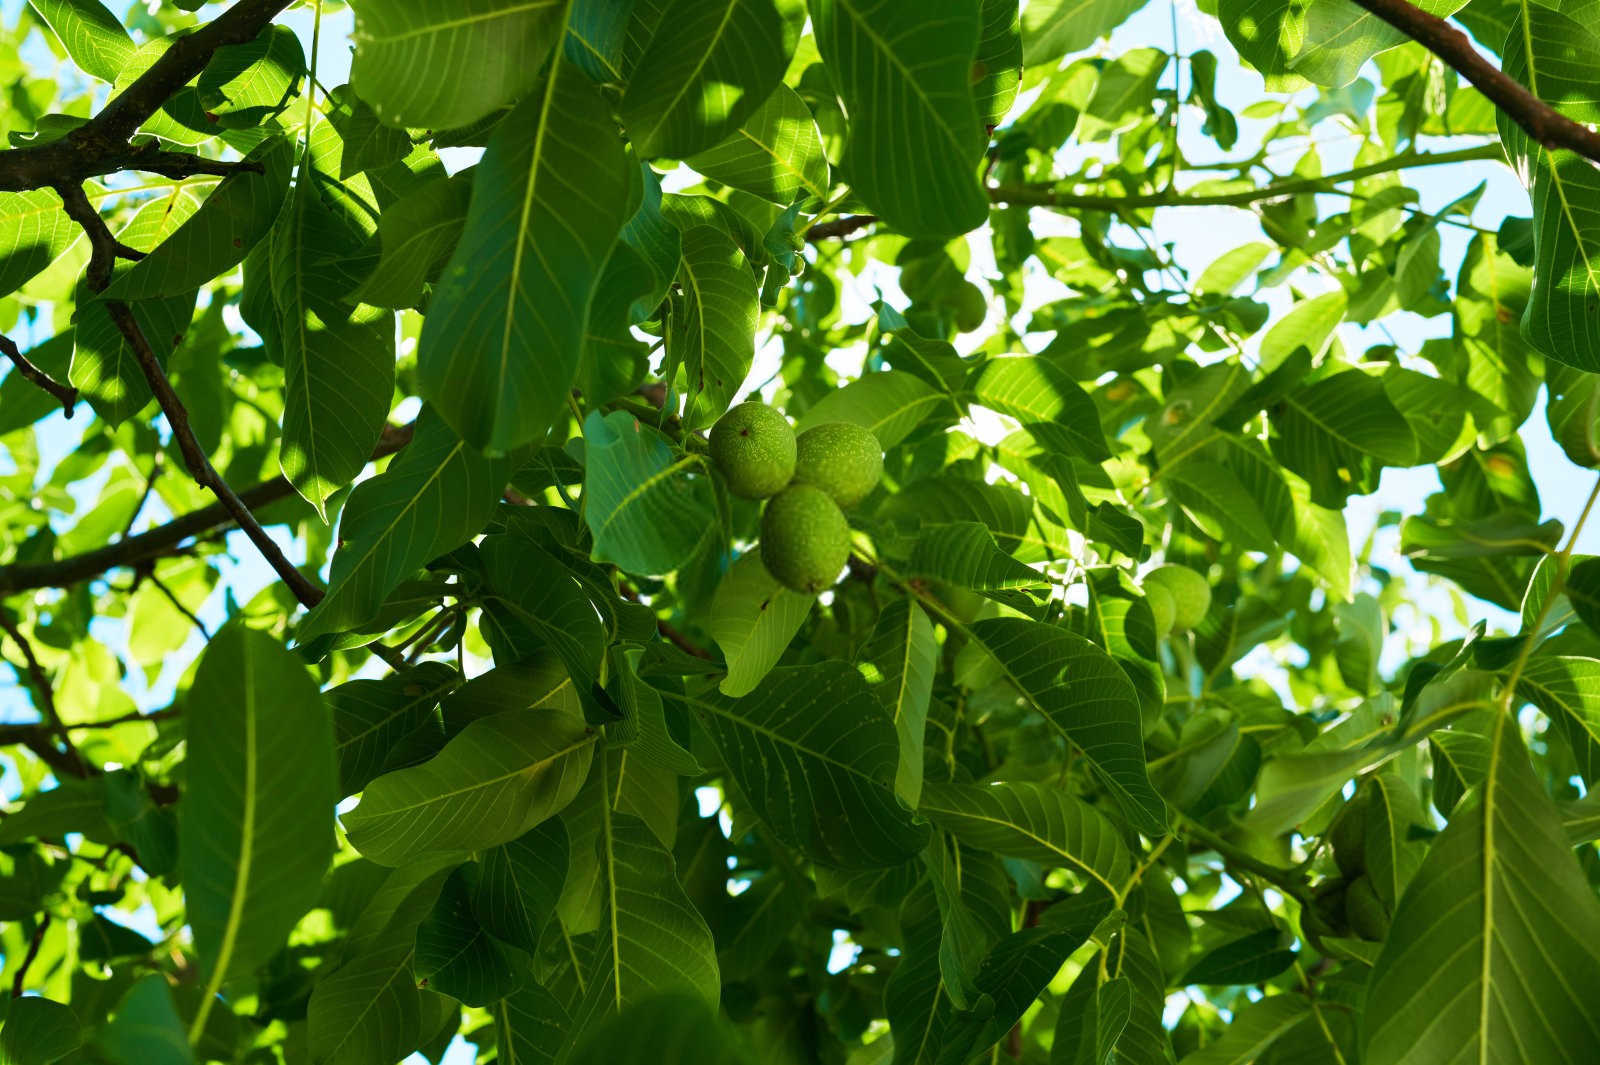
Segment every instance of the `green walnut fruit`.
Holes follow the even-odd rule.
[[[1158,567],[1144,575],[1143,582],[1147,596],[1153,586],[1164,587],[1171,597],[1174,605],[1173,631],[1186,631],[1199,624],[1209,610],[1211,599],[1211,590],[1204,577],[1192,570],[1179,565],[1169,564]]]
[[[760,549],[762,561],[773,577],[786,587],[799,592],[815,594],[832,585],[848,559],[850,551],[849,526],[840,508],[827,493],[811,485],[796,483],[781,491],[768,502],[762,515]]]
[[[855,423],[838,422],[818,425],[800,434],[797,443],[797,455],[794,468],[794,481],[823,489],[840,508],[852,506],[870,494],[881,478],[883,466],[881,444],[871,431]]]
[[[794,476],[797,454],[796,434],[783,415],[775,409],[757,401],[748,401],[732,408],[715,423],[710,434],[710,454],[733,495],[751,499],[767,498],[781,491]]]
[[[1390,916],[1369,878],[1363,876],[1350,882],[1345,895],[1345,914],[1349,929],[1362,939],[1372,941],[1381,941],[1386,938],[1390,927]]]
[[[1146,584],[1144,590],[1145,598],[1153,615],[1157,639],[1164,639],[1171,633],[1176,619],[1176,604],[1165,584]]]

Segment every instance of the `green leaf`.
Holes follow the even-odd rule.
[[[200,75],[196,87],[200,104],[208,114],[229,120],[227,124],[264,123],[289,103],[294,84],[305,72],[305,56],[297,33],[289,26],[268,26],[251,42],[219,48]]]
[[[13,998],[0,1006],[0,1062],[4,1065],[49,1065],[77,1049],[83,1041],[82,1024],[69,1006],[46,998],[29,996]]]
[[[730,773],[754,809],[779,838],[819,861],[845,869],[893,865],[920,851],[928,836],[899,804],[893,791],[899,751],[894,726],[857,671],[841,662],[773,670],[751,694],[737,700],[710,695],[663,694],[694,711],[724,759]]]
[[[511,465],[504,460],[482,458],[461,440],[426,406],[417,422],[412,441],[385,472],[357,486],[343,510],[340,525],[341,546],[333,558],[328,595],[303,619],[297,636],[303,644],[320,635],[357,627],[376,615],[385,599],[403,580],[429,560],[464,543],[481,530],[505,486]]]
[[[1001,939],[984,959],[973,981],[985,1008],[959,1013],[943,1036],[937,1057],[938,1065],[961,1065],[998,1042],[1023,1016],[1041,994],[1070,954],[1084,944],[1111,908],[1111,900],[1096,889],[1056,901],[1047,920]]]
[[[1367,989],[1362,1059],[1370,1065],[1424,1065],[1465,1060],[1583,1062],[1600,1039],[1600,1019],[1591,1008],[1592,988],[1600,985],[1600,904],[1573,858],[1557,812],[1532,769],[1512,717],[1501,713],[1493,721],[1487,777],[1435,841],[1394,914],[1393,929],[1374,967]]]
[[[352,844],[368,859],[391,867],[434,853],[481,850],[514,840],[561,810],[572,800],[592,760],[597,733],[572,711],[547,709],[534,712],[512,711],[474,721],[426,763],[379,776],[366,788],[360,805],[342,817]]]
[[[570,1022],[566,1011],[552,993],[537,984],[527,983],[515,992],[489,1008],[494,1021],[496,1045],[507,1061],[532,1065],[553,1065],[561,1048],[567,1045],[566,1033]]]
[[[678,879],[675,862],[642,821],[629,815],[611,813],[602,795],[601,831],[597,843],[602,904],[601,932],[589,970],[593,975],[582,1002],[574,1012],[573,1031],[590,1032],[605,1019],[659,993],[683,991],[709,1006],[721,1000],[721,984],[714,940],[704,918],[688,897]]]
[[[357,6],[351,84],[385,123],[398,127],[447,128],[468,125],[533,88],[547,57],[564,33],[571,0],[366,0]]]
[[[1208,951],[1195,961],[1176,982],[1181,984],[1222,985],[1227,986],[1260,984],[1286,971],[1294,962],[1295,952],[1284,947],[1284,934],[1275,927],[1268,927],[1222,944]]]
[[[316,191],[314,171],[309,164],[301,168],[298,182],[273,237],[272,270],[285,368],[284,413],[279,463],[285,476],[325,520],[327,498],[347,485],[366,465],[389,411],[394,385],[395,329],[393,312],[375,307],[349,307],[325,298],[343,288],[340,278],[329,270],[340,257],[339,229]]]
[[[472,183],[459,175],[452,178],[439,178],[421,185],[382,212],[377,224],[381,253],[377,266],[350,298],[376,306],[403,309],[415,306],[423,299],[425,285],[438,279],[460,238],[467,218]]]
[[[797,432],[831,422],[850,422],[871,429],[886,450],[895,446],[940,408],[951,404],[949,397],[940,394],[918,377],[904,371],[889,370],[866,374],[840,388],[829,392],[807,410],[796,426]]]
[[[1028,357],[991,359],[985,366],[973,386],[974,401],[995,411],[1014,417],[1030,428],[1039,423],[1050,423],[1054,431],[1049,435],[1063,441],[1084,458],[1098,463],[1110,457],[1100,426],[1100,420],[1093,401],[1063,370],[1046,360]]]
[[[1305,79],[1292,71],[1292,62],[1306,41],[1306,10],[1314,0],[1218,0],[1216,11],[1223,30],[1241,57],[1263,75],[1268,91],[1279,92],[1293,91],[1305,85]]]
[[[379,171],[388,165],[402,161],[412,152],[413,146],[407,131],[383,125],[372,109],[346,85],[333,88],[330,97],[335,109],[329,112],[328,120],[338,132],[342,145],[337,176],[341,181],[366,171]],[[393,205],[388,205],[380,221],[387,216]],[[465,214],[465,195],[460,214]]]
[[[186,294],[237,266],[257,243],[268,234],[278,216],[287,191],[294,143],[285,137],[273,137],[247,155],[246,160],[260,165],[263,172],[239,171],[224,178],[191,216],[144,257],[116,278],[106,293],[108,298],[126,300],[162,298]]]
[[[122,23],[98,0],[29,0],[29,5],[58,38],[68,55],[81,70],[103,81],[112,82],[134,53],[134,45]]]
[[[1242,1005],[1218,1038],[1182,1059],[1182,1065],[1248,1065],[1260,1059],[1277,1040],[1311,1018],[1311,1005],[1298,995],[1278,994]]]
[[[1022,14],[1022,31],[1025,64],[1030,68],[1049,64],[1067,54],[1088,49],[1098,39],[1107,35],[1136,11],[1140,5],[1136,0],[1031,0]]]
[[[915,808],[922,794],[924,764],[924,732],[938,660],[939,647],[932,624],[923,609],[909,598],[892,603],[879,615],[872,638],[863,651],[863,658],[876,664],[883,677],[875,688],[894,721],[899,742],[899,758],[895,779],[895,792],[908,807]]]
[[[482,853],[471,907],[478,922],[494,936],[533,955],[538,953],[539,935],[554,914],[568,869],[569,843],[567,831],[560,819],[551,819],[513,840]]]
[[[189,1065],[193,1060],[188,1037],[174,1004],[167,979],[158,972],[141,976],[122,998],[111,1021],[99,1035],[95,1043],[114,1065]]]
[[[17,193],[0,191],[0,295],[9,295],[51,264],[78,238],[80,232],[64,211],[59,197],[53,190],[40,189]]]
[[[392,748],[431,717],[441,698],[463,682],[454,668],[439,662],[426,662],[380,679],[361,679],[348,682],[325,692],[332,709],[341,796],[357,793],[381,772]]]
[[[95,840],[105,840],[111,835],[111,828],[105,816],[106,794],[105,777],[88,780],[65,779],[53,788],[36,793],[21,807],[10,812],[0,824],[0,845],[10,845],[33,839],[57,838],[76,832]]]
[[[472,901],[472,890],[461,868],[447,879],[431,912],[418,925],[413,967],[416,978],[428,988],[472,1006],[486,1006],[512,993],[524,980],[524,975],[513,970],[511,959],[476,918]]]
[[[621,119],[637,152],[647,158],[662,156],[684,158],[716,145],[745,122],[779,85],[794,49],[804,13],[797,0],[673,0],[662,12],[654,34],[629,74],[627,87],[619,106]]]
[[[999,550],[987,527],[977,522],[953,522],[926,528],[918,538],[904,573],[909,576],[937,579],[975,590],[1033,587],[1045,586],[1050,582],[1044,575]]]
[[[418,343],[419,389],[457,433],[472,446],[500,453],[542,438],[567,403],[566,392],[576,374],[592,292],[635,197],[635,173],[620,140],[605,132],[610,121],[604,101],[579,70],[558,56],[549,78],[498,125],[477,168],[465,229],[437,288]]]
[[[1522,321],[1522,335],[1550,359],[1590,372],[1600,371],[1600,230],[1596,226],[1592,208],[1600,194],[1600,174],[1576,152],[1539,145],[1509,117],[1499,113],[1496,122],[1509,159],[1528,188],[1534,207],[1534,283]],[[1600,109],[1590,91],[1593,70],[1600,61],[1600,43],[1589,23],[1554,9],[1533,5],[1525,8],[1513,24],[1504,59],[1504,72],[1540,98],[1552,101],[1567,118],[1582,123],[1600,122]]]
[[[654,1065],[749,1065],[757,1059],[751,1057],[714,1008],[692,994],[670,993],[643,999],[602,1022],[589,1032],[568,1060],[571,1065],[619,1065],[626,1062],[650,1062]]]
[[[1319,85],[1344,86],[1355,80],[1363,66],[1378,53],[1407,43],[1412,38],[1350,0],[1311,0],[1305,9],[1305,45],[1291,60],[1292,71]],[[1465,4],[1462,0],[1425,0],[1418,9],[1440,18],[1448,17]]]
[[[984,142],[970,83],[972,63],[982,32],[975,0],[934,0],[912,7],[886,0],[808,0],[816,42],[850,119],[843,163],[855,193],[892,226],[912,237],[952,237],[980,226],[988,215],[988,201],[976,177]]]
[[[979,621],[970,630],[975,641],[991,654],[1028,704],[1085,753],[1130,819],[1147,833],[1160,834],[1166,822],[1163,802],[1151,786],[1146,772],[1137,693],[1119,665],[1103,650],[1077,634],[1052,626],[1017,618],[998,618]]]
[[[592,721],[614,720],[619,714],[613,702],[604,697],[598,680],[606,643],[605,631],[592,603],[570,571],[530,538],[513,534],[485,537],[481,554],[489,584],[484,593],[484,612],[479,625],[497,660],[518,661],[546,650],[553,650],[571,677],[576,695]]]
[[[683,232],[683,256],[677,279],[683,290],[683,313],[672,317],[668,340],[671,357],[682,364],[692,399],[686,419],[689,425],[707,424],[720,416],[740,389],[753,361],[759,310],[756,282],[745,256],[728,236],[712,226],[694,225]]]
[[[332,810],[336,797],[333,731],[320,692],[301,662],[272,637],[236,623],[221,630],[207,646],[184,701],[188,735],[187,776],[179,817],[180,849],[188,919],[200,957],[211,976],[210,994],[227,979],[247,974],[281,947],[291,928],[315,901],[334,846]]]
[[[1595,764],[1593,745],[1600,744],[1600,661],[1587,658],[1537,654],[1529,658],[1517,681],[1517,694],[1540,709],[1557,729],[1566,735],[1585,779],[1592,782],[1600,771],[1600,765]]]
[[[963,842],[978,849],[1045,864],[1050,867],[1064,867],[1099,882],[1113,896],[1120,890],[1131,866],[1128,853],[1113,824],[1091,806],[1063,792],[1032,783],[1019,782],[984,786],[941,784],[926,784],[918,811],[956,834]]]
[[[981,0],[982,37],[975,57],[973,75],[976,80],[973,89],[980,125],[987,127],[999,125],[1015,100],[1020,87],[1023,63],[1023,43],[1018,5],[1014,0]]]
[[[829,166],[814,118],[798,93],[780,83],[741,125],[721,141],[684,159],[687,164],[704,176],[785,206],[804,195],[820,202],[827,199],[830,177]]]
[[[810,613],[815,597],[784,588],[767,571],[756,552],[748,552],[735,561],[718,584],[705,625],[726,660],[728,671],[718,688],[725,695],[736,698],[751,693],[777,662]]]
[[[592,555],[596,561],[613,563],[626,572],[642,575],[668,574],[684,564],[704,539],[706,529],[716,521],[712,484],[701,457],[676,455],[666,438],[624,411],[605,415],[593,410],[585,421],[585,519],[594,539]]]
[[[315,1060],[323,1065],[370,1065],[374,1062],[397,1062],[417,1048],[421,1038],[421,1001],[411,966],[413,946],[409,936],[395,936],[350,961],[317,982],[308,1005],[308,1042]]]

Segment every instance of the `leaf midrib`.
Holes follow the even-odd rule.
[[[531,11],[554,6],[560,0],[531,0],[529,2],[510,7],[435,23],[427,23],[405,31],[383,36],[376,36],[370,33],[358,32],[354,35],[357,41],[371,44],[388,45],[401,41],[430,34],[439,34],[486,22],[509,18]]]

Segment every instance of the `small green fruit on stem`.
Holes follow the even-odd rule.
[[[1167,564],[1154,569],[1144,575],[1143,583],[1147,596],[1153,587],[1162,587],[1170,595],[1174,608],[1172,630],[1180,632],[1190,630],[1202,621],[1209,609],[1211,601],[1211,589],[1203,576],[1186,567],[1174,564]]]
[[[794,475],[797,451],[796,437],[791,426],[779,411],[760,402],[751,401],[733,407],[715,423],[710,434],[710,452],[714,463],[723,476],[731,493],[742,498],[759,499],[770,497],[783,489]]]
[[[832,584],[847,562],[850,550],[849,526],[841,510],[826,493],[810,485],[793,484],[768,501],[762,517],[760,549],[762,561],[775,579],[792,590],[815,595]]]
[[[859,502],[871,493],[881,479],[883,468],[882,448],[877,438],[869,429],[853,423],[837,422],[819,425],[805,431],[798,438],[794,477],[795,482],[812,485],[826,492],[840,508],[847,508]]]

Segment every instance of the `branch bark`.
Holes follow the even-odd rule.
[[[303,606],[315,606],[326,594],[291,563],[259,523],[247,505],[216,470],[194,434],[186,410],[127,303],[109,299],[104,303],[113,322],[132,350],[136,360],[169,425],[188,470],[196,481],[211,491]],[[89,290],[99,293],[108,287],[115,259],[124,252],[79,184],[56,185],[67,213],[84,229],[92,250],[86,273]]]
[[[1229,193],[1188,194],[1175,190],[1133,195],[1081,194],[1068,191],[1053,183],[990,186],[986,190],[992,203],[997,205],[1046,207],[1060,209],[1116,211],[1171,207],[1228,206],[1242,207],[1299,194],[1335,192],[1336,185],[1394,171],[1465,162],[1505,159],[1503,150],[1499,144],[1491,143],[1444,152],[1410,152],[1380,162],[1314,178],[1295,178]],[[846,216],[811,227],[805,235],[812,241],[846,236],[877,222],[878,216],[866,214]]]
[[[0,352],[10,359],[23,377],[52,396],[62,404],[65,418],[71,419],[78,396],[77,388],[57,381],[34,364],[20,350],[16,344],[7,337],[0,335]]]
[[[1358,5],[1419,43],[1481,91],[1534,140],[1547,148],[1566,148],[1595,161],[1600,161],[1600,133],[1568,118],[1495,66],[1479,53],[1468,36],[1444,20],[1422,10],[1404,0],[1354,0]]]
[[[73,744],[56,706],[51,680],[36,656],[31,644],[4,610],[0,610],[0,628],[19,649],[26,663],[26,670],[33,689],[35,702],[45,723],[45,727],[27,741],[27,745],[58,774],[64,770],[80,776],[88,771],[87,763]],[[55,747],[52,736],[62,744],[64,752]]]
[[[181,516],[154,529],[122,539],[105,547],[61,560],[44,563],[14,565],[0,569],[0,596],[43,588],[63,588],[98,576],[114,568],[136,566],[173,553],[183,542],[231,527],[235,522],[233,514],[223,503],[219,502]],[[292,495],[294,490],[289,481],[279,476],[238,492],[238,499],[249,509],[256,509]],[[387,427],[372,455],[373,462],[394,453],[410,442],[413,426]]]
[[[175,38],[167,51],[91,120],[57,140],[45,144],[0,151],[0,191],[21,191],[63,184],[79,184],[86,179],[131,168],[172,176],[231,172],[239,167],[154,147],[130,145],[133,135],[173,94],[201,72],[218,48],[251,42],[293,0],[239,0],[229,10],[192,33]]]

